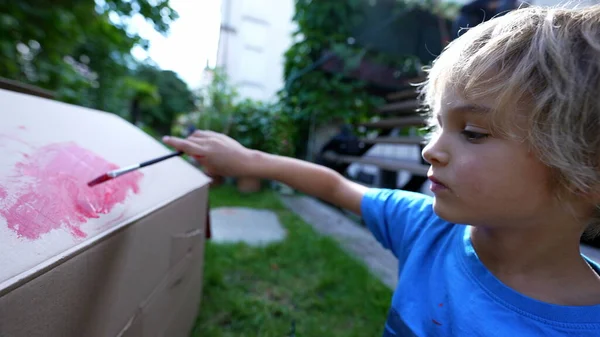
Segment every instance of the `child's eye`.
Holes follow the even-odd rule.
[[[463,130],[461,133],[465,138],[468,141],[473,142],[480,141],[488,137],[490,135],[486,134],[472,131],[467,130]]]

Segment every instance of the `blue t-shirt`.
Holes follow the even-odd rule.
[[[549,304],[524,296],[501,283],[480,261],[471,243],[468,226],[449,223],[436,216],[432,209],[433,198],[422,194],[398,190],[370,189],[363,198],[361,206],[364,220],[378,241],[386,248],[392,251],[399,261],[399,280],[394,293],[383,336],[422,337],[445,336],[473,336],[500,337],[535,336],[600,336],[600,305],[588,306],[564,306]],[[588,259],[592,267],[600,274],[600,267]]]

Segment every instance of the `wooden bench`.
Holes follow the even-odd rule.
[[[426,176],[429,169],[429,165],[425,165],[418,162],[406,160],[364,156],[361,157],[355,156],[338,155],[333,153],[325,153],[324,156],[326,159],[340,163],[356,163],[376,166],[382,169],[393,171],[399,171],[404,170],[420,176]]]

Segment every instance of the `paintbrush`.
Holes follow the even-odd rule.
[[[151,165],[165,160],[174,157],[182,155],[183,153],[182,151],[178,151],[170,154],[153,159],[137,164],[133,165],[110,171],[88,182],[88,186],[92,187],[98,184],[108,181],[125,174],[139,169],[143,167]]]

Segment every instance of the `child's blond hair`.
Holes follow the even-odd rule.
[[[422,88],[425,110],[434,112],[444,90],[455,90],[467,99],[482,100],[494,104],[496,110],[493,114],[495,132],[503,132],[505,136],[520,137],[555,174],[560,198],[566,192],[578,195],[600,195],[600,5],[576,9],[533,7],[518,9],[471,28],[458,39],[450,43],[428,71],[428,78]],[[504,118],[521,111],[527,126],[518,131],[514,127],[515,118]],[[590,223],[590,229],[600,230],[600,215]]]

